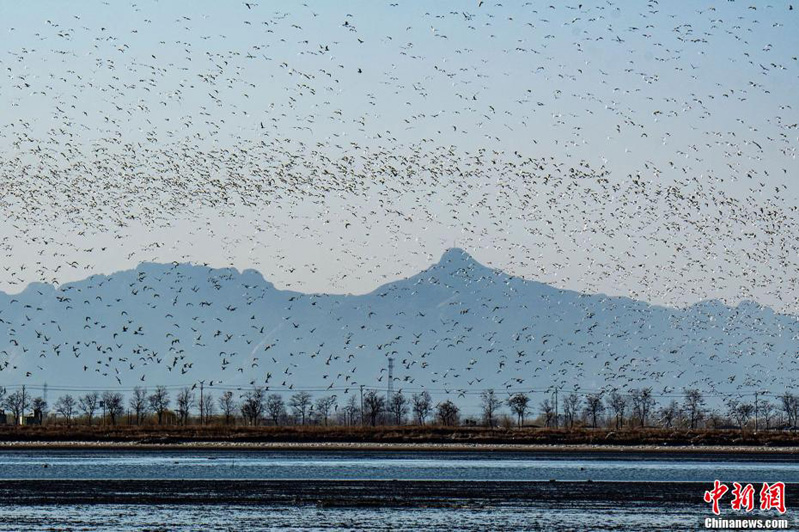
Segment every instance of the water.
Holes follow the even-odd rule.
[[[0,451],[0,479],[221,479],[436,480],[569,481],[589,480],[600,481],[646,481],[711,482],[715,479],[754,482],[772,481],[776,478],[784,482],[799,483],[799,461],[792,457],[746,457],[723,455],[643,455],[639,453],[606,455],[585,453],[577,456],[573,454],[487,453],[418,452],[244,451],[37,451]]]
[[[192,530],[445,530],[458,531],[497,530],[692,530],[702,528],[704,519],[712,515],[700,496],[717,478],[726,481],[799,483],[799,465],[793,457],[701,454],[567,453],[256,451],[173,451],[39,450],[0,452],[0,510],[0,531],[19,530],[187,531]],[[267,495],[263,485],[238,488],[242,482],[273,480],[272,494],[298,489],[284,497]],[[443,489],[460,481],[471,490],[467,496],[441,495]],[[134,498],[101,500],[98,494],[121,493],[134,483]],[[508,498],[489,495],[499,486],[514,486]],[[380,480],[408,480],[404,488],[395,482],[373,484]],[[431,480],[429,493],[415,487]],[[797,528],[788,499],[790,527]],[[94,493],[86,497],[65,500],[76,493]],[[745,517],[725,508],[726,517]],[[219,488],[206,492],[203,481]],[[171,480],[173,484],[154,487],[156,482]],[[774,519],[775,513],[755,514]],[[520,481],[550,481],[559,481],[527,484]],[[688,483],[674,489],[672,482]],[[518,495],[533,492],[542,497]]]
[[[439,509],[417,508],[382,509],[366,508],[249,507],[245,506],[152,506],[105,505],[101,506],[50,507],[46,506],[0,510],[0,530],[53,530],[55,522],[60,524],[58,529],[103,531],[150,530],[188,531],[198,529],[220,531],[301,530],[314,531],[349,530],[421,531],[552,530],[688,530],[696,528],[700,521],[699,517],[688,517],[678,509],[662,510],[638,509],[634,511],[616,510],[609,512],[598,522],[594,508],[567,509],[521,508],[516,507]]]

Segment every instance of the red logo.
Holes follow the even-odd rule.
[[[785,484],[782,482],[777,482],[770,485],[768,483],[764,483],[760,493],[760,509],[763,510],[775,509],[781,514],[785,513]]]
[[[723,496],[728,490],[729,488],[718,480],[715,480],[713,490],[707,491],[704,494],[704,501],[708,503],[712,503],[713,507],[713,513],[719,516],[720,512],[719,507],[719,502]]]
[[[734,482],[733,485],[734,487],[732,491],[733,499],[731,506],[733,510],[739,510],[743,509],[747,512],[754,510],[754,495],[755,491],[753,486],[749,484],[742,488],[741,484]]]
[[[759,510],[776,510],[781,514],[785,513],[785,484],[781,482],[770,483],[764,483],[759,493]],[[752,512],[755,507],[755,489],[752,484],[743,485],[737,482],[733,482],[731,509],[738,511]],[[728,491],[730,487],[715,479],[713,489],[704,492],[704,501],[712,505],[713,514],[720,515],[719,503]]]

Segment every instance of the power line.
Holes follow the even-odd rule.
[[[454,388],[411,387],[413,388],[400,388],[397,392],[421,392],[426,391],[430,393],[459,396],[478,396],[490,390],[511,395],[519,393],[528,394],[551,394],[554,388],[507,388],[500,390],[493,388],[472,388],[468,389]],[[100,392],[107,391],[130,392],[147,387],[141,386],[128,387],[124,386],[94,387],[61,385],[48,385],[8,384],[2,387],[9,389],[20,389],[35,390],[45,392],[49,390],[64,392]],[[362,390],[384,392],[385,388],[377,386],[359,385],[355,384],[348,386],[297,386],[285,387],[259,386],[270,392],[344,392]],[[750,389],[726,392],[715,390],[711,391],[699,390],[704,398],[734,398],[771,396],[777,397],[784,393],[761,389]],[[614,392],[622,396],[630,397],[637,393],[631,390],[626,391],[610,388],[599,389],[579,388],[568,392],[581,396],[610,394]],[[219,384],[208,388],[223,391],[243,391],[252,389],[252,385],[231,385]],[[180,385],[163,385],[158,387],[173,391],[188,388],[203,388],[203,380],[195,383]],[[685,398],[685,393],[649,393],[652,398]],[[393,386],[389,386],[393,394]],[[685,388],[686,391],[695,388]]]

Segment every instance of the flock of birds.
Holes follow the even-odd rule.
[[[645,5],[608,1],[598,4],[414,4],[373,2],[347,7],[321,2],[280,9],[264,2],[204,6],[189,14],[156,2],[75,6],[37,17],[11,8],[1,27],[9,44],[0,61],[0,90],[9,106],[0,123],[0,267],[0,379],[17,383],[62,379],[124,386],[200,381],[290,389],[302,382],[347,392],[384,380],[387,357],[397,358],[397,387],[438,389],[460,395],[479,388],[629,388],[652,382],[665,395],[692,384],[706,390],[747,391],[779,381],[796,364],[799,304],[799,201],[796,184],[799,114],[795,108],[799,42],[791,30],[796,12],[789,3],[732,3],[687,11],[652,0]],[[485,269],[474,261],[441,271],[460,251],[412,278],[455,244],[511,275]],[[271,283],[211,266],[257,267]]]
[[[450,249],[436,264],[412,277],[386,284],[365,295],[308,294],[277,289],[254,270],[217,269],[183,264],[141,264],[137,269],[93,277],[58,288],[36,283],[18,295],[0,294],[0,346],[0,372],[27,383],[67,383],[72,387],[195,386],[202,381],[211,389],[246,389],[258,385],[273,391],[312,390],[342,395],[357,394],[361,387],[387,389],[389,358],[396,362],[391,376],[393,389],[410,394],[421,390],[475,400],[483,389],[505,392],[620,391],[652,386],[660,397],[679,396],[684,388],[699,388],[712,397],[790,389],[799,351],[799,320],[750,302],[733,307],[707,301],[680,311],[626,298],[583,294],[516,277],[481,265],[463,250]]]

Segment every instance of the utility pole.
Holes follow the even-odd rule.
[[[393,378],[394,362],[394,358],[389,357],[388,362],[388,383],[387,390],[386,407],[389,408],[393,393]]]
[[[555,405],[555,428],[559,428],[558,413],[558,390],[557,385],[554,390],[554,394],[555,398],[554,401]]]
[[[204,398],[203,389],[204,381],[200,381],[200,400],[199,404],[200,414],[200,426],[204,425],[205,420],[204,415]]]
[[[757,433],[758,429],[758,392],[756,391],[754,392],[755,402],[755,433]]]
[[[364,408],[363,395],[363,391],[364,385],[360,385],[360,412],[361,424],[363,427],[364,421]]]
[[[21,410],[22,424],[24,424],[25,418],[25,409],[26,401],[25,397],[26,393],[25,385],[23,385],[22,388],[22,397]]]

